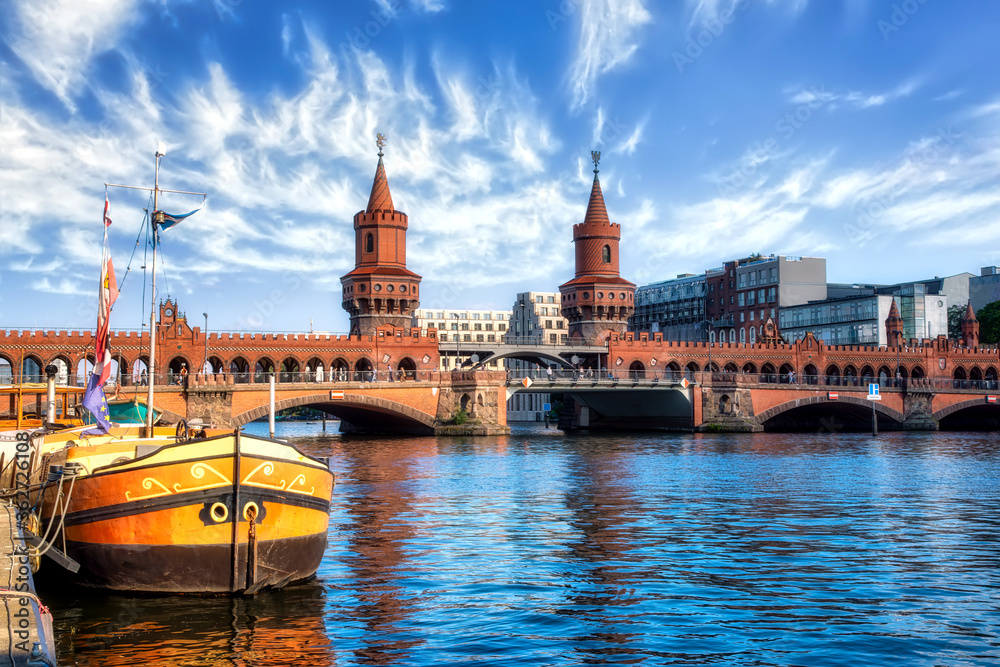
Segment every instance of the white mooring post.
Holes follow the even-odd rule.
[[[275,377],[273,373],[269,375],[269,436],[274,439],[275,433]]]

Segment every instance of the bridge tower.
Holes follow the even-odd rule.
[[[892,299],[889,313],[885,321],[885,325],[887,345],[891,347],[901,346],[903,339],[903,321],[898,310],[895,298]]]
[[[979,346],[979,334],[980,325],[971,306],[971,302],[969,302],[960,324],[961,330],[962,341],[965,346],[969,348],[974,348]]]
[[[570,337],[598,342],[606,338],[608,332],[624,332],[634,309],[635,284],[620,277],[619,266],[620,225],[609,220],[598,176],[599,151],[593,151],[592,156],[595,167],[593,185],[584,222],[573,226],[573,237],[575,248],[575,277],[560,286],[562,315],[567,319]]]
[[[378,327],[386,325],[407,329],[411,326],[411,313],[419,307],[419,287],[422,277],[406,268],[406,231],[408,227],[408,215],[394,209],[383,162],[384,135],[379,134],[377,140],[379,158],[367,208],[354,216],[354,227],[356,234],[356,267],[341,278],[343,290],[342,306],[350,314],[351,334],[373,335]]]

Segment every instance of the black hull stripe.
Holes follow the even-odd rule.
[[[118,504],[67,513],[64,524],[71,526],[124,517],[187,506],[200,506],[207,502],[221,502],[232,496],[233,485],[223,485],[218,487],[148,499],[144,499]],[[330,510],[330,501],[312,496],[273,489],[269,489],[245,485],[240,485],[240,501],[268,502],[276,504],[313,509],[328,514]]]

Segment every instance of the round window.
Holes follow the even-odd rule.
[[[399,291],[402,293],[406,293],[407,289],[407,286],[405,285],[400,285],[399,287]]]
[[[620,299],[624,301],[626,299],[626,295],[624,292],[619,294]]]
[[[937,306],[939,307],[943,307],[944,304],[942,300],[940,300],[937,302]]]
[[[361,283],[358,288],[360,292],[365,292],[366,290],[366,285],[362,284]]]
[[[597,299],[603,299],[604,297],[604,293],[602,292],[598,292],[596,295]]]
[[[588,299],[590,296],[589,292],[584,292],[583,294],[583,298],[586,299]]]
[[[608,293],[608,297],[610,300],[614,300],[615,298],[615,297],[614,293]]]
[[[373,291],[377,292],[381,291],[382,287],[380,284],[375,284],[373,287]]]
[[[388,292],[393,292],[395,288],[394,289],[394,285],[390,284],[386,286],[387,293]]]

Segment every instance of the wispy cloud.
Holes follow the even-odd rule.
[[[570,72],[572,100],[572,107],[578,108],[585,104],[592,96],[598,77],[628,62],[638,49],[638,30],[653,19],[640,0],[581,0],[581,12],[580,35],[575,59]]]

